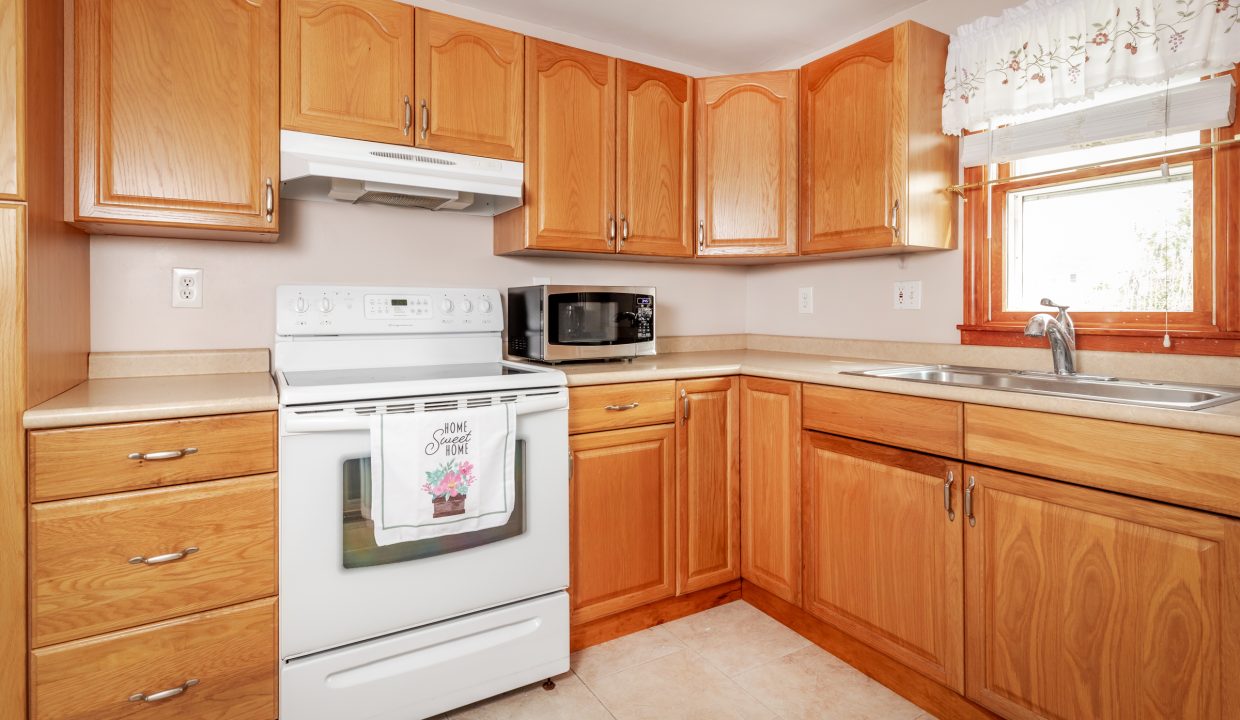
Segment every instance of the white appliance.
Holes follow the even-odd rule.
[[[502,309],[497,290],[320,286],[278,287],[274,368],[280,392],[280,685],[282,720],[412,720],[429,716],[564,672],[569,667],[567,390],[563,373],[501,360]],[[370,415],[430,411],[512,402],[517,412],[517,506],[508,525],[478,532],[379,547],[361,510],[369,489]]]
[[[518,162],[283,130],[281,134],[281,197],[361,203],[373,203],[492,216],[520,206],[522,202],[523,164]]]

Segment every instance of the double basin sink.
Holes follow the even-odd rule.
[[[864,371],[848,371],[843,374],[871,377],[887,378],[942,385],[1020,392],[1051,396],[1118,403],[1163,409],[1198,410],[1240,400],[1240,387],[1209,386],[1122,379],[1112,377],[1081,375],[1060,376],[1050,373],[944,365],[881,368]]]

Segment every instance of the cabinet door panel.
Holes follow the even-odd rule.
[[[416,22],[416,84],[419,116],[416,145],[437,150],[520,161],[523,157],[524,77],[524,37],[519,34],[418,8]]]
[[[615,61],[611,58],[532,38],[526,40],[527,116],[526,206],[530,224],[527,247],[539,249],[613,252],[615,227]]]
[[[411,136],[413,88],[414,11],[410,6],[391,0],[285,0],[282,25],[283,61],[283,127],[292,130],[395,144],[413,144]]]
[[[25,0],[0,0],[0,199],[21,200],[25,195],[24,183],[25,161],[25,30],[24,16]]]
[[[150,222],[185,227],[213,226],[276,231],[278,207],[268,192],[268,180],[278,190],[279,133],[277,80],[279,71],[279,12],[276,0],[238,0],[186,3],[146,0],[119,2],[80,0],[75,4],[77,221]]]
[[[676,594],[675,555],[675,524],[674,425],[664,425],[571,436],[572,474],[570,485],[570,593],[573,623],[585,622]]]
[[[963,690],[963,650],[962,515],[954,510],[960,507],[958,482],[951,485],[953,517],[943,503],[945,481],[960,478],[960,464],[933,457],[807,431],[803,437],[805,574],[804,579],[805,609],[957,691]]]
[[[801,601],[801,388],[799,383],[744,377],[741,382],[741,459],[742,573],[743,577],[789,602],[799,605]]]
[[[1234,680],[1240,670],[1237,646],[1240,570],[1237,552],[1240,525],[1234,520],[1058,483],[970,466],[976,525],[967,529],[969,697],[1009,718],[1053,718],[1057,720],[1096,718],[1233,717],[1237,699]]]
[[[619,252],[629,254],[692,257],[692,79],[683,75],[621,60],[617,69],[619,91],[617,112],[618,154],[617,206],[621,219]]]
[[[700,224],[698,255],[778,255],[797,254],[798,115],[797,71],[776,72],[708,78],[697,81],[696,157],[697,211]]]
[[[681,404],[677,435],[678,577],[678,594],[684,594],[740,577],[740,515],[738,439],[739,421],[736,381],[730,378],[695,380],[678,383],[677,395]]]

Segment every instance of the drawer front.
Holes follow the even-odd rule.
[[[33,505],[31,513],[30,538],[32,645],[38,647],[276,594],[276,540],[277,491],[275,474]],[[197,550],[178,558],[177,554],[192,548]]]
[[[271,598],[189,617],[33,651],[31,655],[31,720],[117,720],[135,718],[146,720],[272,720],[276,715],[276,600]],[[140,697],[184,687],[181,693],[147,702]]]
[[[606,385],[570,388],[569,430],[571,434],[673,422],[675,411],[675,381],[662,381]]]
[[[806,428],[959,459],[963,454],[962,429],[963,405],[958,402],[836,387],[806,384],[803,390],[803,421]]]
[[[968,404],[965,417],[966,457],[967,461],[1240,517],[1240,437],[1229,436],[1030,411]]]
[[[182,483],[271,472],[276,468],[276,416],[274,412],[254,413],[30,432],[29,469],[31,480],[31,501],[37,502],[178,484]],[[174,454],[178,452],[185,454],[160,459],[156,453]],[[147,459],[129,456],[147,454]]]

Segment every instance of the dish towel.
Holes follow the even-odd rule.
[[[371,471],[370,518],[373,522],[376,545],[382,546],[492,528],[508,523],[515,503],[515,406],[509,403],[469,409],[410,413],[378,414],[371,417]]]

